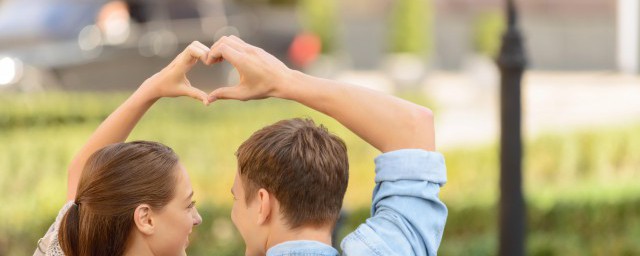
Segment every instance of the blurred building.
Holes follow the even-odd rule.
[[[635,71],[637,73],[638,45],[638,16],[640,12],[637,0],[628,1],[624,0],[528,0],[524,1],[516,1],[519,10],[521,27],[524,37],[531,68],[549,70],[615,70],[624,69],[619,62],[620,58],[631,58],[636,60]],[[436,1],[436,61],[441,67],[451,69],[460,68],[468,55],[473,53],[473,40],[474,18],[483,12],[502,11],[504,0],[447,0],[445,1]],[[620,21],[619,16],[624,15],[623,10],[631,14],[631,19]],[[621,50],[620,40],[632,43]]]

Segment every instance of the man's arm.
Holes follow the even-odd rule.
[[[310,76],[300,72],[291,70],[274,57],[260,49],[247,44],[235,36],[222,38],[212,46],[212,57],[219,61],[223,58],[232,63],[239,71],[242,80],[237,86],[220,88],[211,93],[212,98],[248,100],[275,97],[293,100],[333,117],[370,144],[383,152],[387,152],[399,149],[410,148],[422,149],[430,151],[435,151],[433,115],[429,109],[389,95],[361,87]]]
[[[343,240],[341,246],[345,255],[433,255],[437,253],[447,215],[447,208],[438,198],[439,189],[446,181],[446,173],[443,156],[435,152],[433,118],[430,110],[395,97],[360,87],[310,76],[289,69],[276,58],[260,49],[245,43],[237,37],[226,37],[215,43],[211,51],[212,62],[228,60],[240,73],[240,82],[237,86],[219,88],[211,93],[209,100],[222,99],[248,100],[275,97],[293,100],[333,117],[366,141],[384,153],[376,159],[376,181],[371,208],[372,216]]]
[[[433,116],[429,109],[395,97],[362,87],[342,83],[334,81],[310,76],[293,70],[292,79],[287,81],[288,85],[283,97],[289,99],[294,100],[330,116],[337,120],[370,144],[383,152],[409,148],[421,149],[435,151]]]
[[[208,104],[206,93],[195,88],[190,85],[185,75],[197,61],[199,58],[206,62],[209,48],[198,42],[193,42],[165,68],[148,79],[121,105],[111,114],[102,123],[91,136],[87,142],[75,156],[68,168],[67,201],[75,199],[77,188],[85,163],[94,152],[110,144],[124,141],[147,110],[161,97],[189,96]]]

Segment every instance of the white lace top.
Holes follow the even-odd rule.
[[[60,223],[62,219],[73,203],[73,201],[68,201],[62,208],[59,212],[54,223],[50,227],[46,233],[42,238],[38,240],[37,247],[33,255],[36,256],[63,256],[64,254],[60,246],[58,239],[58,234]]]

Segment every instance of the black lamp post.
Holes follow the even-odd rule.
[[[526,64],[526,59],[522,42],[522,38],[518,29],[516,11],[513,0],[507,0],[507,8],[508,26],[503,38],[500,54],[497,60],[501,75],[501,113],[500,168],[500,194],[499,233],[499,256],[512,256],[525,255],[525,205],[522,190],[522,153],[521,118],[521,80]]]

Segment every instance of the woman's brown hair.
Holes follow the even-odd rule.
[[[119,143],[108,146],[97,151],[88,159],[83,171],[78,187],[75,202],[67,212],[61,222],[58,236],[61,247],[66,256],[89,255],[122,255],[134,224],[133,215],[136,208],[142,204],[147,204],[154,210],[161,210],[173,197],[176,184],[176,167],[178,163],[178,158],[171,148],[159,143],[142,141]]]

